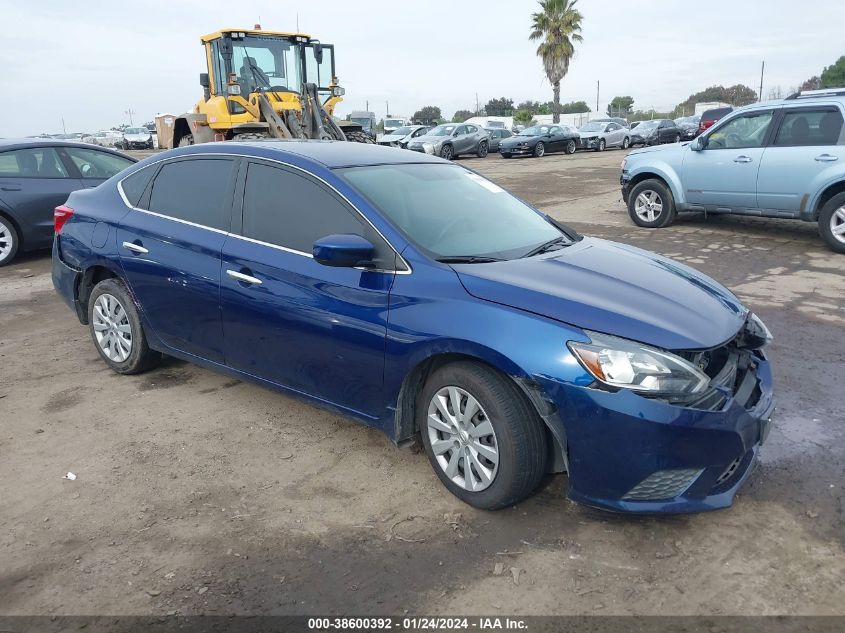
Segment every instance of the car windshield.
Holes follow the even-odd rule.
[[[125,128],[124,134],[143,134],[145,135],[148,134],[148,130],[145,128],[135,127]]]
[[[550,126],[535,126],[524,129],[518,135],[525,136],[543,136],[549,133],[550,129]]]
[[[384,124],[385,127],[394,128],[400,126],[402,126],[403,122],[401,119],[385,119]]]
[[[457,126],[455,125],[440,125],[427,132],[427,136],[447,136],[451,135]]]
[[[492,182],[459,166],[444,164],[395,164],[348,168],[337,170],[348,183],[365,197],[411,241],[433,258],[468,257],[510,259],[524,256],[542,244],[566,236],[536,211]]]
[[[581,127],[580,130],[582,132],[596,132],[603,131],[607,124],[603,122],[590,122]]]
[[[357,123],[365,127],[369,127],[371,123],[371,119],[364,117],[350,117],[350,121]]]
[[[415,129],[414,127],[410,127],[406,126],[407,127],[401,127],[391,132],[391,134],[402,135],[406,135],[412,133]]]
[[[651,128],[655,127],[659,124],[659,120],[648,120],[650,121],[645,121],[641,122],[638,126],[638,128],[643,129]]]

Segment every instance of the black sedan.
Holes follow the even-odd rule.
[[[683,131],[678,127],[674,121],[667,119],[654,119],[640,122],[631,132],[630,146],[640,145],[644,146],[680,142],[683,137]]]
[[[554,125],[537,125],[525,129],[512,137],[501,140],[499,147],[499,152],[504,159],[516,155],[540,157],[549,152],[555,152],[562,151],[568,154],[573,154],[581,141],[578,132],[566,126]]]
[[[71,192],[81,189],[95,187],[137,161],[118,152],[87,144],[34,138],[0,140],[0,267],[10,263],[18,252],[49,247],[53,241],[55,208],[65,202]]]

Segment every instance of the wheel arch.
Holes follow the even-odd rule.
[[[632,175],[629,181],[629,186],[632,190],[636,185],[645,180],[652,179],[657,179],[664,183],[669,189],[673,196],[676,207],[686,201],[682,194],[682,188],[680,182],[676,179],[668,175],[664,170],[656,169],[647,169]]]
[[[6,206],[0,205],[0,216],[11,224],[17,234],[19,243],[18,246],[18,253],[22,252],[26,250],[26,239],[21,227],[21,224],[15,216]]]
[[[549,472],[564,472],[568,470],[568,460],[565,431],[555,406],[544,394],[540,386],[513,363],[489,349],[490,354],[481,354],[464,351],[446,351],[434,353],[418,362],[407,374],[402,382],[397,400],[394,421],[394,441],[399,445],[412,443],[419,431],[417,423],[418,396],[430,374],[441,367],[461,361],[468,361],[487,367],[515,384],[542,421],[547,435],[549,451],[545,468]]]
[[[845,192],[845,178],[829,185],[819,193],[815,202],[809,208],[813,211],[810,220],[817,221],[822,210],[829,200],[835,196]]]
[[[92,291],[97,284],[106,279],[117,279],[121,281],[126,285],[118,270],[100,262],[86,268],[78,278],[75,291],[77,316],[82,324],[88,325],[88,302]]]

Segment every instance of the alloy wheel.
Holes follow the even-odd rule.
[[[11,254],[14,247],[14,239],[11,229],[0,219],[0,262],[4,261]]]
[[[656,191],[646,189],[639,193],[635,201],[634,209],[637,216],[642,220],[646,222],[653,222],[662,214],[663,208],[663,202],[661,197]]]
[[[441,153],[441,157],[447,160],[451,160],[453,156],[453,151],[451,145],[447,145],[442,148]]]
[[[428,408],[427,431],[432,451],[440,468],[453,483],[470,492],[481,492],[492,484],[498,471],[499,457],[497,438],[493,427],[485,411],[475,397],[461,387],[447,386],[437,391],[432,398]]]
[[[566,153],[570,155],[574,153],[576,149],[576,145],[574,140],[569,140],[566,147]]]
[[[845,206],[842,206],[835,211],[831,216],[830,223],[830,227],[831,233],[836,240],[844,244],[845,244]],[[0,252],[0,259],[2,259],[2,252]],[[0,243],[0,248],[2,247],[2,243]]]
[[[544,143],[540,142],[535,146],[534,155],[536,157],[540,157],[544,156],[545,152],[545,148]]]
[[[126,361],[132,350],[132,331],[127,312],[117,298],[110,294],[102,294],[96,300],[93,311],[93,320],[92,324],[96,339],[104,355],[110,360],[120,363]]]

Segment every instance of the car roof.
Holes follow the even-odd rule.
[[[200,144],[174,151],[173,155],[212,153],[218,153],[222,150],[226,153],[239,154],[246,150],[248,154],[258,158],[279,159],[288,156],[294,156],[312,161],[330,169],[344,167],[392,164],[431,163],[450,164],[445,159],[417,152],[407,151],[373,144],[330,140],[270,140],[244,142],[230,141]]]
[[[137,162],[137,159],[122,153],[101,146],[88,143],[84,143],[61,139],[43,138],[19,138],[17,139],[0,139],[0,151],[29,148],[43,146],[66,147],[77,147],[96,150],[119,155]]]

